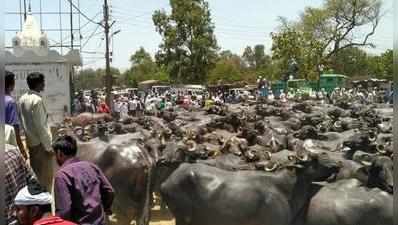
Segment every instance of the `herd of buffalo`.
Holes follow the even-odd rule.
[[[58,129],[58,135],[73,134],[79,141],[79,158],[96,163],[109,179],[116,191],[114,210],[116,224],[127,225],[134,219],[138,225],[148,225],[155,196],[160,196],[161,205],[168,208],[175,217],[177,225],[393,225],[393,154],[392,131],[393,109],[387,105],[366,105],[348,100],[342,100],[333,105],[314,100],[284,103],[277,101],[261,101],[244,104],[213,106],[204,110],[194,110],[176,109],[162,112],[158,117],[151,116],[133,117],[118,121],[105,114],[94,114],[84,113],[66,120]]]

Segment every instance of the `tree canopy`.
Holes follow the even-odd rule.
[[[298,78],[317,79],[321,73],[331,72],[343,74],[353,77],[361,76],[369,76],[379,78],[392,79],[393,69],[393,51],[389,50],[379,55],[371,55],[365,50],[376,46],[369,40],[375,33],[381,19],[381,8],[382,0],[327,0],[319,7],[307,7],[295,21],[289,21],[285,18],[279,18],[279,26],[276,31],[270,34],[272,39],[271,54],[267,56],[265,43],[258,43],[252,46],[246,46],[241,55],[234,53],[227,49],[219,50],[214,32],[215,27],[212,20],[207,0],[170,0],[171,12],[167,13],[163,10],[157,10],[153,13],[152,18],[156,30],[162,38],[159,48],[153,58],[142,46],[130,56],[131,67],[120,76],[118,70],[113,70],[113,74],[117,76],[116,83],[129,86],[135,86],[141,81],[153,79],[178,83],[230,83],[238,81],[245,81],[249,83],[254,83],[259,75],[271,80],[287,79],[291,75],[297,75]],[[89,88],[102,87],[104,83],[102,69],[94,70],[82,70],[77,77],[77,88]]]
[[[153,21],[157,31],[162,37],[162,42],[159,46],[159,50],[156,55],[156,60],[158,64],[165,68],[174,82],[181,82],[200,83],[205,82],[210,71],[213,67],[215,63],[218,48],[214,31],[214,25],[212,21],[208,3],[203,0],[170,0],[171,9],[171,14],[167,14],[164,10],[158,10],[153,13]]]
[[[141,46],[140,49],[135,52],[130,58],[131,68],[123,74],[124,82],[129,86],[136,87],[139,82],[146,80],[159,80],[166,81],[169,79],[167,73],[163,68],[158,66],[154,61],[149,53]]]
[[[290,59],[294,59],[298,64],[300,76],[304,78],[316,78],[323,70],[336,67],[336,61],[340,52],[348,48],[359,47],[371,47],[375,46],[368,40],[375,32],[381,17],[380,11],[381,5],[381,0],[326,0],[323,6],[319,8],[307,7],[298,21],[289,22],[285,19],[281,19],[281,25],[279,31],[271,34],[273,41],[272,51],[273,53],[273,58],[284,61],[286,66],[285,71],[287,70],[287,63]],[[367,29],[366,34],[359,36],[358,34]]]
[[[84,89],[89,90],[97,88],[101,88],[105,86],[105,69],[84,69],[80,71],[79,71],[75,77],[75,90],[80,90]],[[111,72],[112,76],[116,79],[115,85],[119,85],[120,72],[119,69],[111,67]]]

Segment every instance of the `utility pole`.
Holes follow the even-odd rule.
[[[75,96],[74,79],[75,81],[74,77],[75,73],[73,65],[71,68],[69,80],[70,80],[70,95],[71,115],[75,110],[74,103],[73,101]],[[70,26],[71,44],[71,49],[73,52],[74,47],[74,43],[73,26],[73,4],[72,0],[70,2]]]
[[[27,15],[26,2],[26,0],[24,0],[24,21],[26,21]]]
[[[71,48],[73,51],[74,45],[73,47],[74,43],[73,27],[73,4],[72,0],[70,2],[70,27],[71,43]]]
[[[110,61],[109,42],[109,32],[110,28],[109,21],[109,13],[108,0],[104,0],[104,19],[105,39],[106,49],[105,53],[106,65],[106,75],[105,73],[106,79],[105,78],[106,85],[105,83],[106,89],[106,102],[109,107],[113,110],[112,99],[111,91],[112,93],[113,80],[110,69]]]

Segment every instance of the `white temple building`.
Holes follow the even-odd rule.
[[[74,67],[82,64],[79,50],[72,50],[65,55],[61,55],[57,51],[49,49],[49,42],[46,33],[42,32],[36,19],[29,10],[27,17],[23,25],[22,31],[18,32],[12,41],[12,51],[5,51],[5,59],[6,69],[16,74],[16,85],[14,94],[17,99],[28,90],[26,79],[29,73],[38,72],[44,74],[46,83],[45,90],[43,94],[49,115],[49,120],[52,124],[60,122],[71,112],[71,84],[73,75]]]

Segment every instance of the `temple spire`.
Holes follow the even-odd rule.
[[[31,6],[31,0],[29,1],[28,10],[28,14],[31,15],[32,15]]]

